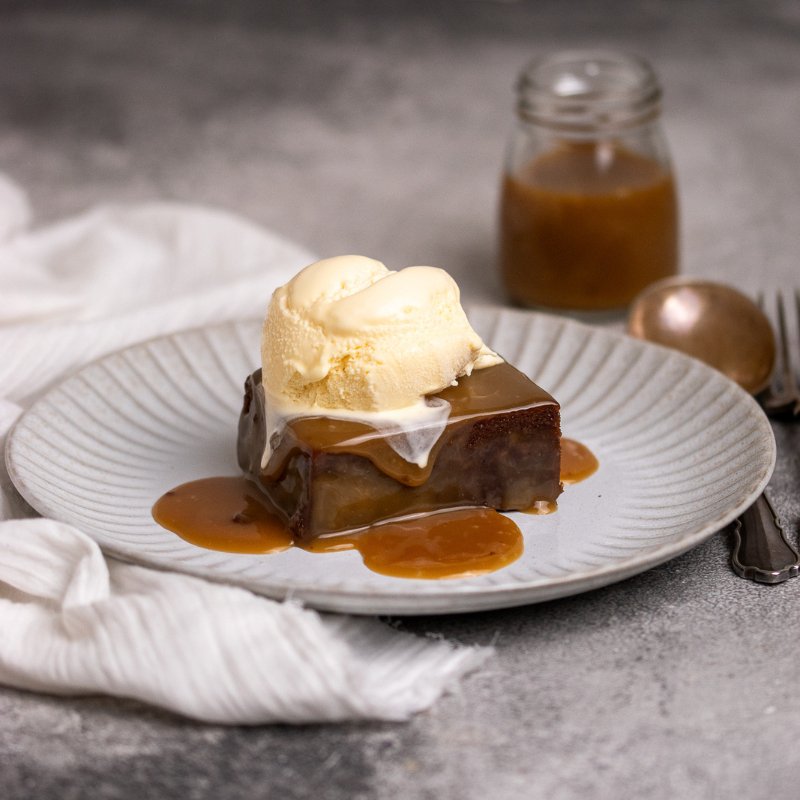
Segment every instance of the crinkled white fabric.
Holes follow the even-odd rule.
[[[51,519],[0,522],[0,581],[28,598],[0,599],[0,680],[13,686],[60,693],[102,692],[138,698],[204,721],[232,723],[335,721],[363,718],[400,720],[430,705],[452,681],[479,662],[484,653],[398,632],[375,620],[321,615],[293,604],[270,601],[238,588],[210,583],[194,577],[151,570],[104,559],[96,543],[76,529]]]
[[[488,656],[490,649],[459,647],[398,632],[376,620],[319,614],[292,603],[278,603],[240,589],[194,578],[105,560],[96,544],[73,526],[36,516],[13,489],[5,469],[0,467],[0,582],[0,682],[25,689],[63,694],[103,693],[140,699],[200,720],[218,723],[318,722],[365,718],[399,720],[427,707]],[[101,208],[41,231],[26,232],[29,209],[24,192],[0,175],[0,441],[29,402],[63,376],[88,361],[142,339],[193,326],[262,315],[272,290],[314,258],[309,252],[223,211],[164,203]]]
[[[207,323],[249,317],[263,317],[272,291],[315,258],[309,252],[225,211],[167,203],[150,203],[136,206],[105,206],[43,230],[12,235],[0,244],[0,396],[16,400],[29,399],[60,376],[93,359],[143,339]]]

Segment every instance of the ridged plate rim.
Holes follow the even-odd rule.
[[[720,511],[700,524],[688,527],[656,547],[645,548],[626,558],[607,564],[528,581],[504,580],[504,569],[493,575],[494,586],[482,585],[480,578],[451,581],[407,581],[368,574],[379,585],[367,588],[319,587],[299,577],[251,579],[244,575],[228,574],[218,566],[204,567],[149,552],[113,537],[109,538],[83,526],[109,556],[153,568],[185,572],[216,581],[232,583],[278,599],[290,597],[322,610],[367,614],[443,614],[495,609],[540,602],[583,592],[630,577],[685,553],[723,528],[753,502],[769,481],[775,462],[775,441],[768,421],[754,399],[718,372],[679,353],[562,317],[490,306],[473,306],[467,309],[475,325],[490,345],[497,347],[495,336],[498,330],[538,328],[547,333],[556,345],[562,337],[583,336],[587,345],[603,343],[612,355],[616,347],[648,357],[656,364],[679,368],[715,387],[744,415],[759,446],[759,462]],[[239,330],[261,324],[256,320],[186,330],[148,340],[93,361],[63,380],[33,404],[17,422],[6,441],[6,465],[12,481],[25,500],[40,514],[75,524],[63,502],[41,487],[26,461],[32,424],[40,409],[93,370],[115,359],[196,334],[207,336],[240,336]],[[272,558],[218,554],[227,564],[241,563],[241,559]],[[563,372],[562,381],[572,377],[568,365]],[[520,336],[520,350],[524,351],[528,343]],[[565,420],[569,419],[569,404],[563,406]],[[318,554],[309,558],[329,558]],[[231,442],[236,432],[231,428]]]

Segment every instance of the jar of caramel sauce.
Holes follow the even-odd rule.
[[[509,147],[502,183],[500,209],[500,263],[504,284],[512,301],[525,306],[589,312],[623,309],[637,293],[656,280],[675,274],[678,269],[678,218],[676,192],[667,147],[659,122],[661,90],[652,68],[640,58],[611,52],[573,51],[536,59],[522,73],[518,82],[517,125]]]

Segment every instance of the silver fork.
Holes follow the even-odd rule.
[[[742,577],[765,583],[776,584],[797,576],[800,572],[800,554],[788,541],[782,526],[766,494],[762,494],[756,501],[733,525],[734,546],[731,555],[731,564],[734,571]],[[778,340],[778,363],[773,385],[762,393],[760,399],[766,413],[773,417],[800,418],[800,378],[793,368],[788,325],[783,293],[778,292],[776,297]],[[800,343],[800,289],[792,292],[798,333]],[[760,305],[764,306],[763,297],[759,297]]]

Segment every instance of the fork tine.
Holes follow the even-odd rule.
[[[772,383],[761,396],[762,407],[770,417],[800,417],[800,371],[796,372],[793,368],[792,339],[786,317],[794,311],[798,335],[797,342],[800,343],[800,288],[783,292],[777,289],[771,297],[765,298],[763,294],[758,297],[764,311],[764,305],[768,304],[771,312],[774,308],[775,314],[771,321],[775,322],[776,342],[776,362],[773,370]]]
[[[800,288],[795,288],[794,292],[795,310],[795,319],[797,327],[797,341],[800,346]],[[798,382],[798,388],[800,388],[800,379]]]
[[[779,352],[781,364],[781,373],[782,389],[787,392],[792,388],[794,383],[791,365],[789,346],[789,340],[785,315],[783,296],[783,292],[777,291],[777,307],[778,329],[780,343]]]
[[[800,289],[796,287],[794,291],[795,311],[795,320],[797,328],[797,342],[800,347]],[[800,416],[800,367],[796,376],[795,385],[795,391],[798,398],[794,410],[795,417]]]

